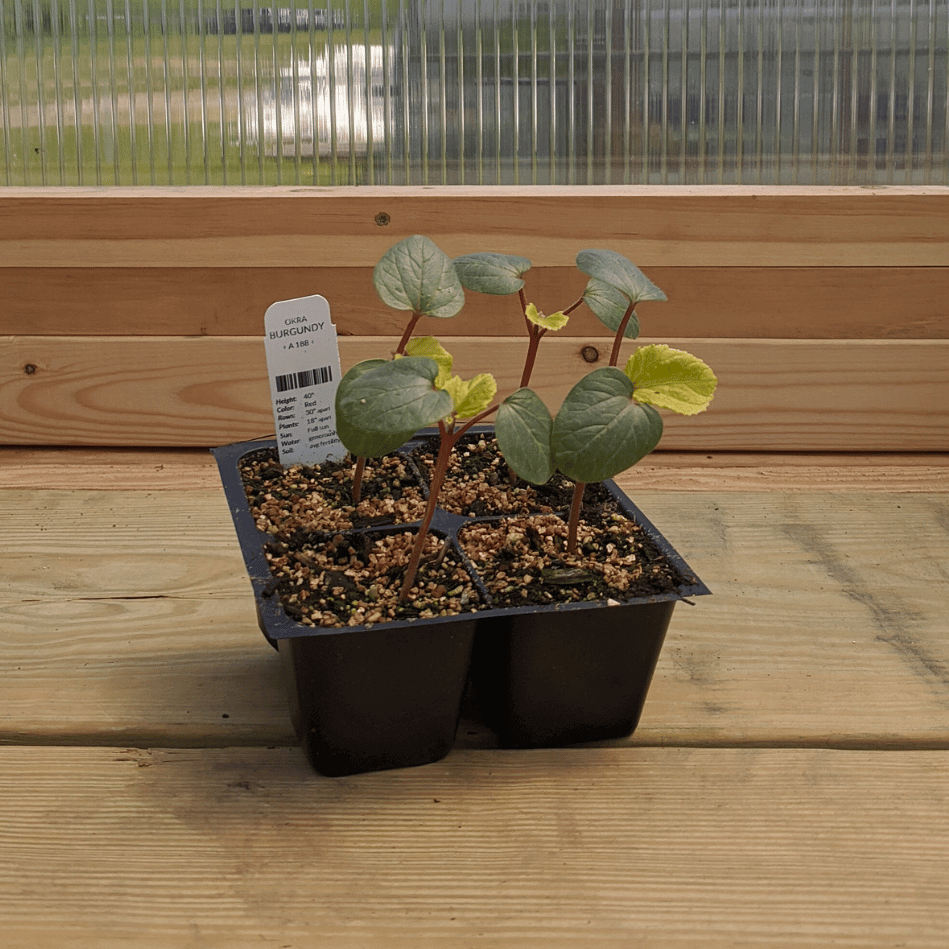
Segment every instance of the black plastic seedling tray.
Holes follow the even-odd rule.
[[[433,762],[447,754],[453,744],[469,675],[485,722],[496,731],[503,746],[524,748],[555,746],[628,736],[635,730],[676,601],[710,593],[666,540],[612,481],[603,482],[625,514],[641,526],[658,549],[689,581],[674,592],[611,604],[610,600],[494,609],[482,587],[488,607],[476,613],[340,628],[314,628],[298,622],[284,610],[274,590],[265,553],[267,535],[256,529],[238,469],[242,459],[253,452],[276,452],[275,441],[251,441],[213,449],[255,597],[259,622],[266,639],[281,653],[295,730],[317,772],[332,776]],[[474,519],[437,510],[432,529],[457,544],[457,533]],[[402,448],[407,455],[424,440],[419,437]]]

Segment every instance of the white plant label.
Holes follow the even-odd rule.
[[[337,336],[327,300],[320,294],[273,303],[265,313],[265,348],[280,464],[319,464],[331,458],[341,459],[347,452],[336,434],[334,403],[341,375]]]

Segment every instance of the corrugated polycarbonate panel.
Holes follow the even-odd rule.
[[[949,0],[417,0],[275,0],[281,6],[264,6],[255,0],[3,0],[0,21],[0,182],[9,185],[112,184],[738,183],[773,184],[949,184],[947,149]]]

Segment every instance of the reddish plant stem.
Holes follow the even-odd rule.
[[[631,303],[627,309],[617,331],[614,341],[610,359],[609,366],[614,367],[617,365],[620,349],[625,333],[627,326],[634,311],[635,303]]]
[[[529,384],[535,362],[540,340],[546,332],[545,328],[538,327],[534,324],[530,324],[529,329],[529,342],[520,384],[521,389]]]
[[[577,548],[579,517],[582,505],[582,499],[585,487],[585,483],[576,481],[568,521],[567,554],[576,554]]]
[[[562,311],[564,315],[568,315],[572,312],[583,303],[584,298],[582,296],[566,309]]]
[[[439,451],[429,487],[428,501],[421,525],[419,527],[403,580],[398,601],[402,604],[406,600],[415,581],[425,541],[434,515],[439,493],[447,471],[452,449],[460,433],[456,434],[449,432],[444,422],[439,421],[440,436]]]
[[[422,313],[413,313],[413,314],[407,325],[396,350],[396,355],[403,355],[405,348],[411,337],[415,327],[421,317]]]
[[[518,292],[529,342],[522,375],[519,385],[521,389],[529,384],[535,362],[540,340],[547,330],[538,326],[529,320],[526,313],[528,303],[523,287]]]
[[[358,505],[361,500],[361,487],[366,464],[366,457],[357,457],[353,477],[352,501],[354,505]]]
[[[456,431],[450,430],[444,421],[439,421],[438,425],[440,434],[438,455],[430,484],[428,501],[404,577],[399,597],[400,604],[406,600],[416,577],[425,541],[437,506],[438,496],[447,473],[453,448],[464,434],[472,427],[496,410],[498,406],[494,405],[480,413],[468,421]]]

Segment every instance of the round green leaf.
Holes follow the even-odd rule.
[[[509,465],[522,479],[534,484],[547,483],[555,469],[551,449],[551,439],[553,420],[544,402],[530,388],[521,388],[505,399],[499,408],[495,426],[496,437],[502,454]]]
[[[358,429],[350,423],[340,406],[341,396],[344,401],[353,384],[359,377],[372,370],[386,364],[388,360],[372,359],[354,365],[343,377],[337,390],[336,399],[336,429],[339,439],[350,453],[357,457],[378,457],[392,453],[408,440],[415,433],[415,429],[394,434],[371,432]]]
[[[517,292],[525,285],[522,276],[531,266],[531,261],[522,257],[492,253],[478,253],[455,258],[454,264],[462,285],[467,289],[478,292],[497,295],[504,295]]]
[[[584,301],[605,326],[609,328],[614,334],[618,331],[630,302],[624,294],[609,284],[592,277],[583,294]],[[623,338],[634,339],[638,337],[640,330],[640,323],[634,311],[627,323]]]
[[[663,291],[650,281],[643,272],[624,256],[613,251],[601,249],[590,249],[579,252],[576,258],[576,265],[582,272],[607,284],[619,291],[626,297],[628,302],[635,304],[645,300],[663,301],[667,299]]]
[[[458,313],[464,305],[464,293],[452,262],[429,238],[414,234],[391,247],[380,260],[373,271],[373,281],[380,298],[388,305],[396,309],[408,310],[430,317],[448,318]]]
[[[413,436],[417,430],[393,434],[361,431],[348,423],[344,418],[337,417],[337,434],[341,442],[354,457],[378,458],[393,453]]]
[[[452,410],[452,401],[449,393],[433,388],[440,369],[434,360],[423,357],[403,357],[370,369],[360,374],[345,387],[341,384],[337,399],[337,415],[350,430],[393,435],[408,432],[412,433],[449,415]]]
[[[635,387],[634,398],[638,401],[674,411],[684,415],[693,415],[705,410],[711,401],[717,385],[717,379],[710,367],[697,357],[663,344],[642,346],[629,359],[625,368],[625,373]]]
[[[656,409],[633,400],[633,385],[624,373],[612,366],[595,370],[579,381],[568,394],[553,423],[552,448],[555,464],[565,475],[579,482],[594,482],[610,478],[632,466],[656,447],[662,434],[662,421]]]

